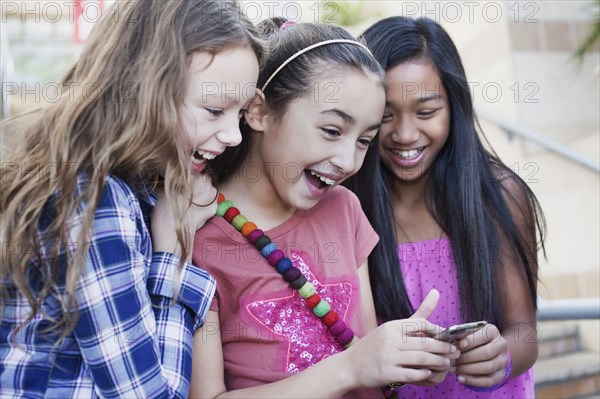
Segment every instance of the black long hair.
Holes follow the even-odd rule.
[[[521,264],[527,278],[529,293],[535,307],[537,295],[537,247],[534,243],[537,228],[542,249],[545,229],[545,222],[538,202],[534,194],[519,177],[500,161],[497,155],[484,147],[477,130],[478,123],[474,113],[468,82],[459,54],[450,37],[438,23],[426,18],[389,17],[376,23],[363,34],[362,38],[386,71],[409,61],[424,61],[432,64],[438,72],[448,97],[451,118],[449,138],[431,168],[426,187],[427,205],[434,218],[450,238],[458,275],[462,317],[466,320],[489,320],[502,328],[504,323],[499,307],[498,295],[505,292],[499,277],[501,265],[500,242],[503,237],[516,251],[514,259]],[[393,199],[390,192],[394,177],[384,164],[380,163],[378,151],[370,151],[362,169],[345,184],[361,198],[364,210],[380,237],[380,242],[369,258],[371,283],[378,317],[383,321],[410,316],[413,311],[402,279],[397,252],[397,240],[393,226]],[[509,179],[526,194],[526,209],[522,209],[525,220],[531,222],[531,235],[522,236],[506,201],[518,201],[502,184],[503,179]]]
[[[380,65],[366,49],[351,43],[336,43],[315,48],[301,55],[285,66],[270,82],[264,92],[266,105],[275,120],[281,118],[290,103],[304,96],[309,90],[314,89],[314,82],[325,73],[340,70],[351,70],[363,73],[370,73],[380,78],[382,85],[384,80],[384,72]],[[267,42],[268,56],[259,74],[257,87],[261,88],[274,71],[295,53],[321,41],[336,39],[342,39],[356,41],[347,31],[340,27],[325,24],[303,23],[294,24],[282,30],[281,26],[288,22],[285,18],[275,17],[261,21],[258,26],[259,34]],[[251,130],[242,120],[240,127],[243,142],[237,147],[230,147],[220,156],[210,163],[210,172],[216,185],[226,182],[230,178],[240,169],[250,150],[252,137]]]

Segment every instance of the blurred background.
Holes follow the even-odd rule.
[[[441,23],[455,41],[464,63],[483,131],[500,158],[530,185],[540,201],[548,222],[547,258],[540,261],[539,318],[540,356],[536,365],[536,390],[538,398],[600,397],[600,165],[600,58],[598,37],[600,33],[600,1],[345,1],[335,2],[307,0],[303,1],[240,1],[239,5],[254,23],[277,14],[296,21],[340,24],[357,36],[378,19],[395,15],[432,18]],[[104,14],[111,12],[112,0],[34,1],[1,1],[0,54],[2,106],[0,117],[4,119],[57,100],[62,76],[77,57],[92,26]],[[10,152],[11,142],[20,138],[0,133],[0,161]]]

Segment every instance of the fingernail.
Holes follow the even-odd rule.
[[[451,352],[453,352],[457,351],[457,349],[453,344],[451,347]]]
[[[457,378],[460,383],[464,383],[466,380],[467,379],[463,376],[461,375],[460,374]]]

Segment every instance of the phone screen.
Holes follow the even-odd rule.
[[[488,323],[484,321],[480,321],[478,322],[474,322],[451,326],[433,338],[443,341],[454,343],[477,331],[485,326]]]

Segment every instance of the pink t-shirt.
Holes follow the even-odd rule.
[[[244,237],[221,217],[214,217],[195,236],[193,260],[217,279],[217,291],[211,309],[219,312],[225,371],[225,383],[228,391],[265,384],[283,379],[301,371],[342,350],[321,320],[314,315],[299,295]],[[297,210],[289,220],[265,233],[292,261],[315,287],[317,291],[359,336],[364,335],[357,269],[366,259],[378,241],[378,237],[368,222],[355,195],[343,187],[336,187],[308,211]],[[383,397],[379,389],[352,391],[346,397]]]
[[[412,243],[398,244],[398,254],[405,286],[414,309],[419,306],[428,292],[435,287],[440,293],[440,299],[437,307],[428,320],[435,324],[445,327],[466,322],[461,319],[460,312],[460,302],[456,269],[451,244],[448,238],[444,238]],[[506,385],[492,392],[477,392],[469,389],[459,382],[455,374],[448,374],[443,382],[435,386],[427,387],[407,385],[397,390],[403,399],[415,398],[424,399],[430,398],[457,399],[467,399],[471,398],[480,399],[521,399],[534,398],[534,382],[533,367],[526,372],[515,378],[510,379]]]

